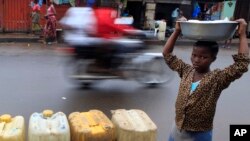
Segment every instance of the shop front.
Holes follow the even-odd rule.
[[[177,8],[181,11],[182,11],[184,16],[189,19],[191,17],[191,13],[192,9],[190,8],[192,8],[191,3],[181,4],[183,3],[157,3],[156,8],[155,18],[156,20],[160,20],[165,19],[163,20],[167,21],[167,25],[171,27],[175,26],[173,25],[172,16],[173,11]]]
[[[0,32],[19,32],[26,33],[30,32],[31,28],[31,16],[30,18],[31,12],[31,4],[32,0],[0,0]],[[68,0],[64,0],[65,3],[56,3],[55,6],[57,13],[57,19],[60,20],[63,16],[67,10],[68,8],[72,6],[69,2]],[[45,23],[45,19],[44,17],[46,14],[46,10],[48,6],[45,4],[50,0],[38,0],[42,2],[41,5],[41,18],[40,23],[42,27]],[[74,2],[79,2],[75,4],[77,5],[84,5],[86,1],[87,0],[77,0]],[[55,3],[59,1],[55,0]],[[60,29],[60,24],[59,27]]]
[[[228,19],[234,19],[234,13],[236,4],[236,0],[205,0],[207,1],[201,0],[194,0],[193,3],[193,10],[192,17],[193,19],[206,20],[219,20],[227,18]]]
[[[191,0],[127,0],[127,10],[128,8],[130,14],[133,16],[135,21],[134,22],[135,27],[140,28],[152,28],[150,25],[150,23],[152,23],[157,20],[163,20],[168,21],[168,26],[173,26],[171,25],[171,14],[174,9],[178,7],[182,10],[186,17],[190,17],[191,15],[192,8],[191,4]]]
[[[29,17],[30,13],[30,9],[29,4],[30,0],[22,0],[22,2],[19,1],[21,0],[0,0],[0,27],[1,31],[8,32],[16,31],[17,32],[24,32],[28,30],[30,26],[30,21]]]
[[[31,28],[31,4],[33,0],[0,0],[0,32],[30,32]],[[119,7],[118,6],[118,2],[121,0],[54,0],[54,5],[57,12],[57,20],[60,20],[68,9],[69,8],[73,6],[80,7],[95,4],[95,6],[107,6],[115,8]],[[41,26],[44,26],[46,21],[45,20],[44,16],[46,15],[46,10],[48,7],[47,2],[48,4],[49,0],[37,0],[39,1],[39,5],[41,5],[41,17],[40,22]],[[61,27],[58,23],[58,28],[62,28]]]

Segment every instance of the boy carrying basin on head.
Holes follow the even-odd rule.
[[[198,41],[194,44],[191,56],[191,65],[186,63],[180,59],[177,58],[173,53],[175,43],[178,37],[181,33],[180,23],[176,22],[176,30],[172,34],[166,43],[163,50],[163,54],[167,65],[173,70],[177,72],[181,78],[180,86],[175,106],[176,110],[174,111],[176,112],[175,123],[170,135],[169,141],[181,141],[185,140],[192,141],[212,141],[213,122],[217,103],[222,91],[228,87],[230,83],[239,78],[246,72],[248,71],[248,66],[250,62],[249,55],[249,50],[245,31],[247,26],[246,22],[242,19],[235,20],[239,23],[238,31],[240,43],[239,42],[238,54],[233,55],[234,63],[231,65],[223,69],[219,69],[211,70],[210,66],[216,59],[217,54],[219,50],[218,45],[215,41]]]

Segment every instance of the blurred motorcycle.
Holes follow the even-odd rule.
[[[133,19],[127,18],[115,18],[111,26],[109,25],[105,28],[105,21],[95,17],[108,17],[106,16],[94,15],[97,13],[108,13],[106,8],[104,11],[94,11],[90,8],[70,8],[64,17],[60,22],[64,28],[64,40],[71,48],[71,54],[69,59],[66,64],[66,75],[75,83],[82,86],[89,86],[95,82],[100,80],[115,79],[133,79],[148,86],[156,86],[160,84],[163,84],[169,81],[171,77],[171,72],[165,63],[161,53],[146,53],[145,51],[149,47],[144,43],[143,39],[154,36],[149,35],[143,31],[132,28],[127,25],[132,24]],[[105,30],[108,28],[116,29],[112,31],[112,36],[106,34],[106,30],[102,36],[96,36],[97,29],[101,27],[101,30]],[[98,21],[102,21],[101,26],[98,26]],[[116,33],[116,31],[121,31],[126,34]],[[110,14],[114,14],[111,9]]]

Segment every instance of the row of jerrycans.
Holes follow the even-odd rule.
[[[54,114],[52,110],[45,110],[41,113],[33,113],[30,117],[29,121],[28,134],[28,141],[156,141],[157,132],[157,128],[153,121],[149,117],[146,113],[140,110],[135,109],[129,110],[121,109],[116,110],[112,110],[112,118],[111,120],[102,112],[98,110],[91,110],[87,112],[74,112],[70,114],[67,119],[65,114],[61,112],[58,112]],[[10,115],[2,115],[0,118],[0,141],[25,141],[25,122],[23,116],[17,116],[12,118]]]

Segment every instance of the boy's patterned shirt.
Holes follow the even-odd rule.
[[[194,92],[190,96],[190,88],[192,81],[194,73],[194,68],[190,65],[185,63],[180,59],[178,59],[175,55],[169,54],[164,56],[165,60],[168,65],[172,70],[177,71],[181,79],[179,90],[175,106],[176,110],[176,116],[175,120],[178,129],[182,130],[193,131],[205,131],[213,129],[213,121],[215,113],[217,101],[222,91],[229,86],[232,81],[241,77],[243,73],[248,71],[248,67],[250,60],[248,55],[241,54],[233,55],[234,63],[226,68],[221,70],[217,69],[206,74],[201,80],[199,85]]]

